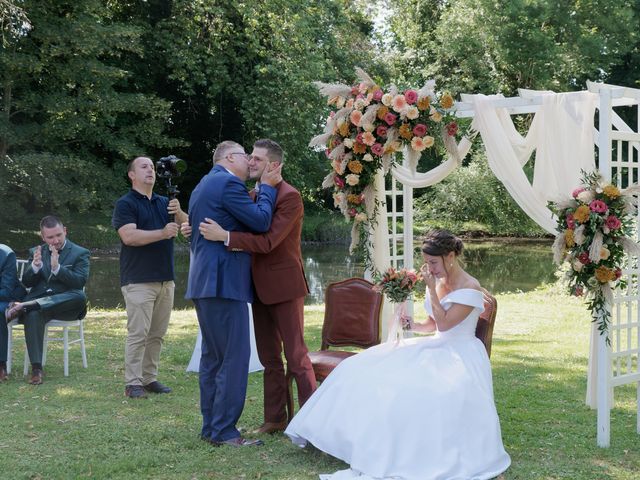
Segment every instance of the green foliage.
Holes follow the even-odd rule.
[[[1,182],[12,187],[7,187],[5,198],[16,207],[21,207],[23,211],[45,213],[83,212],[89,210],[98,210],[111,207],[109,192],[121,190],[124,185],[124,176],[120,179],[114,176],[110,169],[79,157],[68,155],[56,155],[48,153],[34,153],[7,157],[0,167],[3,173]],[[14,208],[12,212],[7,210],[6,215],[21,215],[21,208]]]
[[[437,0],[389,0],[395,12],[418,11],[418,15],[401,15],[402,20],[391,23],[405,54],[400,66],[402,72],[414,71],[427,78],[433,77],[453,90],[460,92],[502,92],[513,95],[517,88],[552,89],[558,91],[584,87],[584,79],[599,80],[606,79],[613,66],[618,65],[638,41],[637,29],[638,13],[637,2],[630,0],[594,0],[565,2],[512,0],[459,0],[448,2]]]
[[[539,236],[545,233],[523,212],[489,168],[485,157],[478,153],[468,166],[459,168],[443,181],[433,187],[426,193],[415,201],[415,215],[416,223],[429,223],[461,232],[466,230],[464,226],[466,222],[476,222],[482,225],[489,234],[524,236]]]

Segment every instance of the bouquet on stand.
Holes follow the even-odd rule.
[[[412,293],[416,285],[421,279],[421,275],[413,270],[403,268],[398,270],[393,267],[389,267],[382,275],[377,278],[373,289],[378,292],[385,294],[388,299],[394,304],[394,314],[390,322],[388,330],[387,342],[392,341],[397,342],[403,336],[402,331],[410,329],[410,318],[407,314],[407,300]]]

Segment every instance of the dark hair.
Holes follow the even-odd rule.
[[[421,251],[425,254],[433,256],[444,256],[452,252],[454,252],[456,256],[460,256],[464,247],[462,240],[447,230],[439,229],[434,229],[427,232],[424,237]]]
[[[144,156],[139,156],[134,158],[128,163],[127,168],[127,172],[133,171],[135,163],[137,160],[142,158],[152,160],[148,157]]]
[[[43,217],[41,221],[40,222],[40,231],[44,228],[54,228],[58,226],[63,226],[63,225],[61,221],[58,217],[52,215],[48,215],[48,216]]]
[[[253,148],[263,148],[267,150],[267,155],[270,161],[275,162],[284,163],[284,152],[281,146],[276,142],[270,139],[260,139],[253,143]]]

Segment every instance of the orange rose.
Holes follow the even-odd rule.
[[[376,115],[379,120],[383,120],[385,115],[389,112],[389,108],[383,105],[378,108]]]
[[[445,109],[449,109],[453,107],[454,101],[452,96],[451,96],[448,92],[443,94],[440,100],[440,105]]]
[[[601,283],[606,283],[615,279],[615,272],[607,267],[605,266],[599,266],[595,271],[595,276],[597,280]]]
[[[352,150],[357,154],[363,154],[365,153],[367,148],[366,145],[359,143],[356,142],[353,146]]]
[[[618,198],[621,194],[620,190],[615,186],[613,185],[608,185],[603,188],[603,192],[608,198],[613,199]]]
[[[429,109],[430,105],[430,97],[427,96],[419,98],[417,105],[418,109],[422,111],[427,110]]]
[[[354,173],[358,174],[362,172],[363,168],[362,164],[357,160],[350,160],[347,165],[349,170]]]
[[[588,206],[586,205],[580,205],[576,210],[573,215],[574,220],[578,222],[579,223],[585,223],[589,218],[590,214],[590,210]]]
[[[362,199],[361,195],[352,194],[348,194],[347,197],[347,201],[351,204],[353,204],[358,205],[362,203]]]
[[[400,136],[405,139],[410,140],[413,136],[412,130],[408,124],[402,124],[399,129],[398,131]]]
[[[338,129],[339,134],[343,137],[347,137],[349,134],[349,130],[350,130],[348,122],[344,122]]]
[[[571,229],[567,229],[565,232],[565,244],[568,248],[572,248],[575,244],[574,235],[574,231]]]

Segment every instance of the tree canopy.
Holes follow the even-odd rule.
[[[328,110],[311,81],[351,83],[355,66],[361,66],[382,83],[419,86],[434,77],[442,90],[513,94],[518,87],[560,90],[583,88],[585,79],[614,81],[635,87],[638,77],[638,3],[630,0],[587,0],[564,2],[545,0],[270,0],[0,0],[0,185],[12,207],[4,216],[22,213],[110,208],[114,198],[126,189],[124,166],[135,155],[163,156],[172,153],[185,159],[190,167],[180,184],[185,198],[210,166],[212,149],[223,139],[239,140],[249,151],[255,139],[268,136],[281,143],[286,152],[286,177],[302,191],[308,208],[322,204],[323,194],[319,189],[327,164],[325,157],[307,148],[308,140],[321,130]]]

